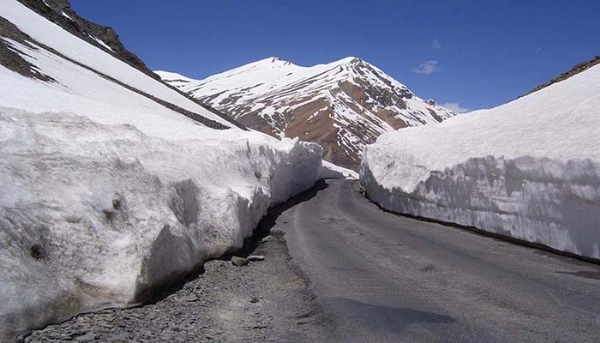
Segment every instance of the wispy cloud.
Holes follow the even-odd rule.
[[[453,111],[457,113],[465,113],[471,111],[470,109],[463,107],[459,104],[457,103],[452,102],[448,103],[440,104],[440,106],[448,109]]]
[[[442,47],[438,40],[436,40],[438,39],[434,40],[432,44],[432,48],[438,50],[442,50]]]
[[[416,68],[412,69],[413,72],[421,74],[426,74],[428,75],[434,73],[439,70],[438,63],[438,61],[425,61]]]

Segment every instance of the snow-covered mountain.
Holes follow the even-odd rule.
[[[363,157],[360,180],[365,185],[369,198],[387,210],[456,223],[590,258],[600,259],[600,65],[593,61],[579,66],[533,93],[496,108],[468,113],[449,120],[439,125],[422,127],[385,134],[379,137],[376,143],[367,147]]]
[[[150,72],[116,52],[117,43],[104,41],[89,24],[81,26],[72,10],[65,13],[64,0],[0,0],[0,266],[0,342],[8,342],[28,330],[65,319],[78,313],[113,306],[130,306],[146,299],[156,287],[171,282],[200,267],[204,261],[241,246],[270,206],[281,202],[313,185],[322,171],[319,145],[288,139],[282,141],[258,132],[241,129],[237,123],[220,115],[154,77]],[[334,170],[328,170],[327,177],[336,174]]]
[[[374,142],[377,137],[383,133],[406,127],[440,122],[454,115],[452,111],[436,105],[433,101],[420,99],[404,85],[395,80],[376,67],[358,58],[350,57],[332,63],[307,67],[298,66],[278,58],[270,58],[248,64],[198,81],[172,72],[155,71],[161,78],[170,84],[217,109],[227,113],[241,123],[251,128],[279,137],[299,137],[303,140],[320,143],[324,149],[324,159],[345,167],[357,169],[364,146]]]

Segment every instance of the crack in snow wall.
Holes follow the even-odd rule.
[[[379,148],[371,145],[365,152],[362,163],[361,182],[366,189],[369,198],[383,208],[389,211],[453,223],[520,240],[549,247],[556,250],[575,254],[587,258],[600,259],[600,164],[591,160],[572,160],[565,162],[527,156],[511,159],[492,156],[468,159],[464,163],[440,170],[426,170],[427,175],[407,192],[400,187],[388,187],[383,179],[400,169],[411,170],[417,175],[423,175],[422,167],[411,162],[386,160],[378,152],[372,153]]]
[[[35,114],[0,107],[0,264],[4,267],[0,277],[0,341],[12,340],[17,334],[85,312],[111,306],[127,306],[143,300],[153,288],[179,278],[201,266],[205,261],[240,247],[269,208],[314,185],[321,165],[322,150],[319,145],[287,139],[281,142],[261,134],[236,130],[218,131],[197,127],[199,138],[168,141],[147,135],[130,125],[105,125],[74,114],[54,113]]]

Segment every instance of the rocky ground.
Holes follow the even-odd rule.
[[[149,303],[139,307],[126,309],[111,309],[93,313],[80,315],[62,324],[52,325],[21,338],[19,342],[161,342],[292,342],[325,341],[331,324],[319,310],[308,288],[308,281],[294,265],[288,254],[282,232],[276,230],[268,231],[275,222],[274,218],[267,217],[257,235],[244,249],[236,254],[245,257],[251,254],[264,256],[264,261],[251,261],[245,266],[235,266],[229,259],[209,261],[201,274],[164,291]]]

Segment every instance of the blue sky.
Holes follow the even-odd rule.
[[[467,109],[489,108],[509,101],[567,70],[575,64],[600,55],[600,0],[514,0],[399,1],[388,0],[354,1],[223,0],[219,1],[179,0],[175,1],[153,0],[72,0],[73,8],[86,19],[115,28],[126,46],[141,57],[151,69],[175,71],[194,78],[202,78],[263,58],[274,56],[305,66],[330,62],[349,56],[359,57],[379,67],[423,98],[433,98],[439,103],[455,103]]]

